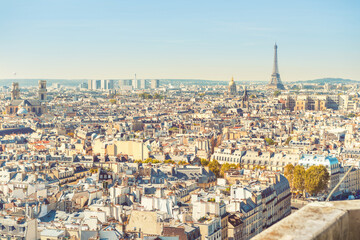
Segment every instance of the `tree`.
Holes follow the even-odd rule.
[[[298,191],[303,192],[305,188],[304,184],[305,174],[305,168],[302,166],[298,165],[294,167],[293,180],[293,188]]]
[[[227,171],[229,171],[231,169],[236,169],[236,165],[234,164],[225,163],[221,165],[220,176],[223,177],[224,177],[224,173]]]
[[[165,160],[164,163],[168,163],[173,164],[176,162],[170,159],[167,160]]]
[[[265,142],[266,141],[268,145],[274,145],[275,143],[273,139],[269,138],[265,138]]]
[[[151,158],[147,158],[147,159],[142,162],[144,163],[151,163],[153,159]]]
[[[292,138],[290,135],[286,140],[285,143],[285,145],[289,145],[290,142]]]
[[[155,99],[163,99],[163,96],[159,95],[161,94],[155,93],[153,97]]]
[[[174,132],[178,130],[178,128],[176,127],[171,127],[169,130],[169,131]]]
[[[317,166],[312,166],[306,170],[305,177],[305,189],[308,193],[312,195],[320,193],[322,191],[326,190],[330,176],[325,166],[321,165]]]
[[[139,93],[139,97],[143,99],[151,99],[154,97],[150,94],[145,92],[140,94]]]
[[[289,182],[290,187],[292,190],[293,186],[294,170],[294,166],[291,164],[287,164],[284,169],[284,176],[286,177]]]
[[[188,165],[189,163],[185,161],[179,161],[178,164],[181,165]]]
[[[242,167],[240,163],[239,162],[236,166],[236,169],[240,170]]]
[[[221,166],[218,161],[214,160],[212,160],[209,164],[208,166],[210,171],[214,173],[216,177],[220,177],[220,172]]]
[[[274,92],[274,96],[277,97],[281,94],[281,91],[277,90]]]
[[[201,165],[204,166],[208,166],[209,165],[209,161],[207,159],[201,158]]]

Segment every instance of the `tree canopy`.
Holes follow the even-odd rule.
[[[220,177],[220,172],[221,166],[218,161],[214,160],[212,160],[208,165],[210,171],[211,171],[217,176],[215,177]]]
[[[280,95],[281,93],[281,91],[277,90],[274,92],[274,96],[276,97]]]
[[[302,166],[298,165],[294,167],[293,178],[293,189],[294,189],[298,191],[303,192],[305,188],[304,184],[305,172],[305,168]]]
[[[268,145],[274,145],[275,143],[275,141],[273,139],[269,138],[265,138],[265,142],[266,141]]]
[[[224,177],[224,173],[229,170],[232,169],[236,169],[237,167],[237,165],[233,163],[232,164],[226,163],[225,163],[221,165],[220,176],[223,177]]]
[[[294,166],[291,164],[289,164],[285,166],[284,171],[284,175],[287,179],[289,182],[290,187],[291,189],[293,188],[293,184],[294,170]]]
[[[143,99],[163,99],[163,96],[159,95],[161,94],[156,93],[153,95],[152,95],[149,93],[145,92],[138,95],[138,96]]]
[[[209,162],[207,159],[203,158],[201,158],[201,165],[204,166],[208,166]]]
[[[325,166],[321,165],[317,166],[312,166],[307,169],[305,175],[304,183],[305,187],[305,189],[308,193],[312,195],[317,194],[327,189],[328,183],[330,176]]]
[[[292,139],[292,137],[290,136],[286,139],[285,144],[285,145],[289,145],[289,144]]]
[[[310,194],[314,195],[326,190],[330,176],[325,166],[322,165],[309,167],[307,170],[302,166],[299,165],[294,167],[292,164],[287,164],[284,169],[284,175],[288,180],[292,191],[298,191],[303,192],[304,190]]]

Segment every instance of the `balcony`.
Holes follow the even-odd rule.
[[[360,200],[352,200],[350,201],[318,202],[311,203],[272,226],[254,237],[253,240],[277,240],[281,239],[292,240],[307,240],[314,239],[318,240],[335,239],[349,240],[354,239],[360,239]]]

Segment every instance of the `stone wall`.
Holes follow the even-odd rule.
[[[308,240],[312,239],[317,240],[324,240],[339,239],[343,240],[360,239],[360,200],[352,200],[350,201],[318,202],[311,203],[267,229],[253,238],[255,240],[277,240],[281,239],[292,240]]]

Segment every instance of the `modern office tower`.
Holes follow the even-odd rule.
[[[273,74],[272,72],[270,83],[268,84],[268,88],[273,89],[275,89],[284,90],[285,88],[280,78],[280,76],[278,68],[277,50],[277,46],[275,43],[274,48],[274,57],[273,70]]]
[[[106,79],[102,79],[101,82],[101,89],[104,90],[108,89],[107,86],[108,88],[107,80]]]
[[[88,89],[88,83],[84,82],[80,84],[79,83],[79,88],[84,89]]]
[[[101,89],[101,80],[94,80],[95,84],[93,85],[95,85],[94,89]]]
[[[88,89],[92,90],[96,90],[101,89],[101,80],[88,80]]]
[[[109,89],[110,90],[115,88],[115,81],[113,80],[107,80],[107,89]]]
[[[144,79],[134,79],[133,84],[134,89],[145,89],[147,88],[146,84],[146,80]]]
[[[62,86],[58,83],[53,83],[52,86],[52,88],[57,89],[61,87]]]
[[[119,80],[119,88],[122,90],[132,90],[133,88],[133,80],[131,79],[121,79],[123,80]]]
[[[151,82],[151,89],[155,89],[159,88],[159,80],[157,79],[152,79]]]
[[[40,101],[45,101],[47,99],[47,95],[46,80],[39,80],[39,84],[38,97]]]
[[[109,90],[114,89],[114,80],[104,79],[102,80],[101,81],[101,87],[99,87],[103,90]]]

